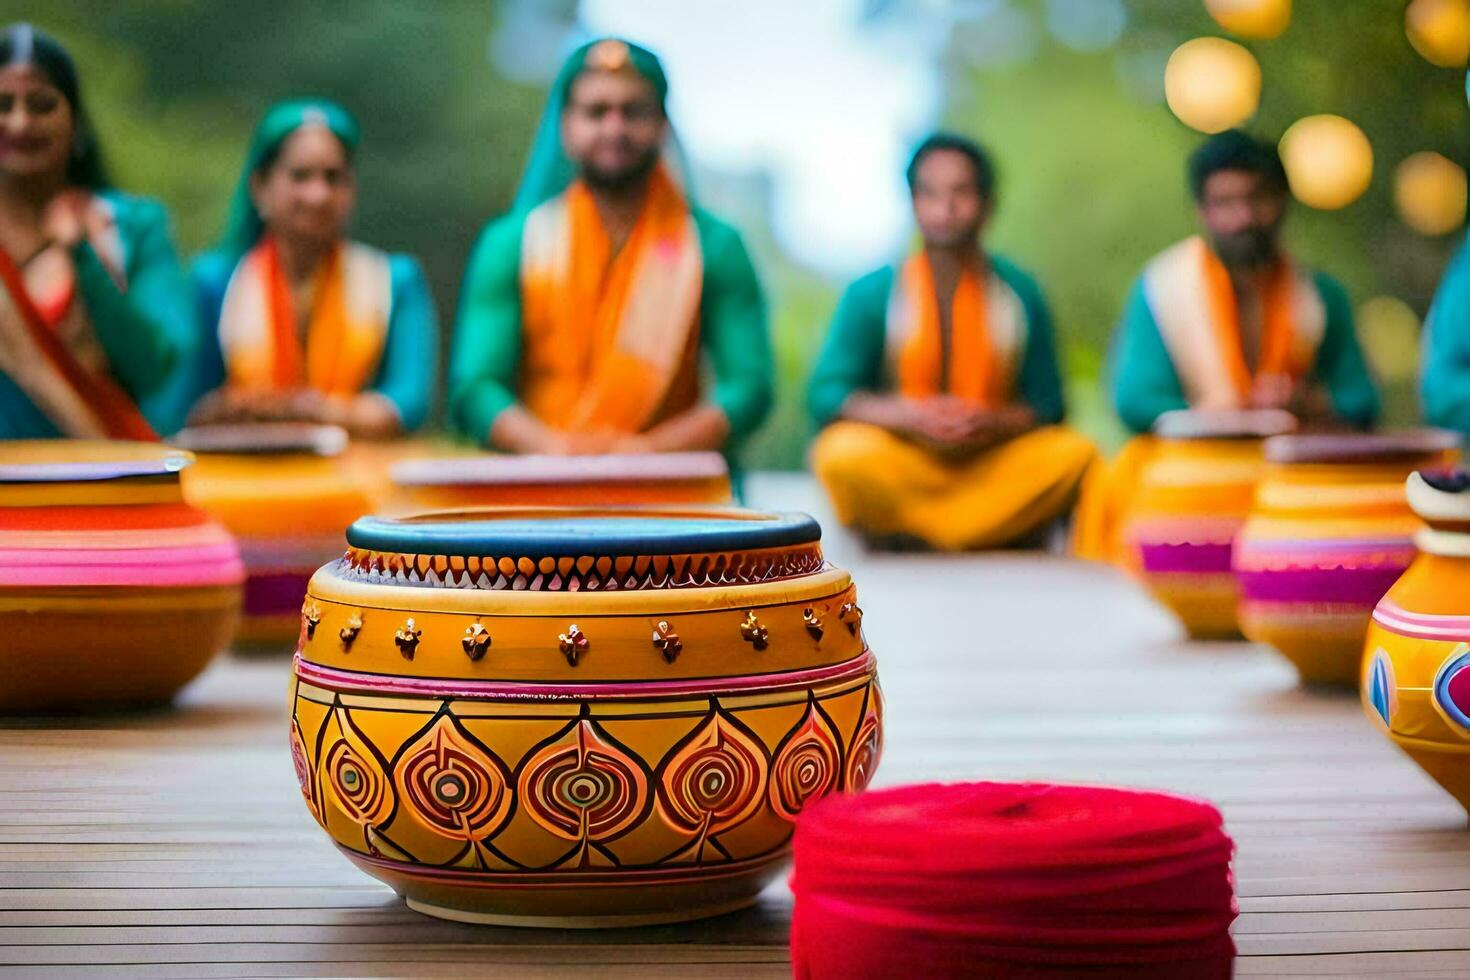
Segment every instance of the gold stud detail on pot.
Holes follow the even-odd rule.
[[[301,612],[306,639],[311,640],[314,636],[315,631],[320,622],[321,616],[321,610],[318,604],[308,599],[303,604]]]
[[[807,631],[815,641],[820,641],[824,632],[823,622],[814,607],[808,606],[803,610],[803,623]]]
[[[341,641],[343,651],[348,653],[363,628],[363,619],[359,613],[354,612],[344,625],[339,631],[339,637]]]
[[[769,630],[758,619],[754,610],[750,610],[740,625],[740,632],[743,639],[751,644],[755,650],[760,651],[767,648],[769,636]]]
[[[667,621],[659,621],[653,631],[652,636],[652,643],[662,654],[667,663],[673,663],[683,649],[682,641],[678,634]]]
[[[478,661],[484,656],[491,644],[492,640],[489,632],[482,623],[476,622],[467,628],[461,642],[465,653],[471,661]]]
[[[559,635],[559,649],[566,658],[569,665],[575,667],[590,645],[590,641],[576,624],[571,624],[567,632]]]
[[[839,611],[839,621],[846,625],[851,634],[856,636],[860,628],[863,615],[861,608],[854,602],[848,601],[843,604]]]
[[[394,636],[394,641],[405,659],[412,660],[422,637],[422,629],[417,627],[414,619],[410,617],[406,621],[404,625],[397,630]]]

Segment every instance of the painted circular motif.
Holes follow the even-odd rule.
[[[370,756],[355,747],[344,736],[331,744],[324,757],[324,768],[328,783],[339,806],[348,817],[361,825],[374,825],[386,818],[392,807],[392,799],[386,779],[370,760]]]
[[[568,840],[608,841],[632,827],[641,818],[649,799],[648,778],[641,764],[603,733],[596,724],[583,718],[564,734],[535,753],[523,767],[518,782],[518,794],[534,820],[549,831]]]
[[[670,751],[661,764],[658,797],[660,812],[669,823],[688,831],[714,835],[737,825],[752,816],[759,807],[768,772],[768,764],[764,748],[738,724],[716,710],[694,731]]]
[[[1460,728],[1470,732],[1470,651],[1462,647],[1458,652],[1458,656],[1454,656],[1442,666],[1435,679],[1433,694],[1435,703],[1449,720]]]
[[[775,754],[769,791],[770,802],[775,811],[787,820],[794,820],[809,799],[825,795],[838,788],[842,771],[839,742],[829,719],[820,711],[812,699],[801,722],[784,737]]]
[[[860,792],[867,787],[880,760],[882,748],[882,731],[883,701],[880,690],[875,682],[871,689],[870,701],[847,756],[844,787],[849,792]]]
[[[405,749],[396,771],[396,783],[412,815],[435,830],[452,838],[469,841],[480,840],[496,832],[509,814],[511,799],[505,767],[462,730],[450,715],[442,714]]]

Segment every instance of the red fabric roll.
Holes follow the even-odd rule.
[[[792,953],[797,978],[908,976],[1047,976],[1062,968],[1089,967],[1088,976],[1229,977],[1234,949],[1227,930],[1237,913],[1229,864],[1233,848],[1217,810],[1207,803],[1161,794],[1102,788],[1037,784],[976,783],[912,786],[824,800],[802,813],[794,837]]]

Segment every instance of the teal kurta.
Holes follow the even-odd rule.
[[[480,237],[467,268],[449,370],[449,409],[452,426],[478,442],[487,442],[495,417],[519,401],[517,380],[522,348],[520,258],[525,213],[513,213],[490,223]],[[735,447],[764,420],[773,399],[772,360],[765,304],[752,263],[738,233],[732,227],[697,207],[692,209],[702,251],[703,279],[699,310],[699,343],[714,377],[705,397],[723,411],[730,423],[729,448]]]
[[[371,383],[364,389],[384,396],[396,406],[406,432],[422,427],[428,416],[436,383],[439,324],[433,301],[418,262],[409,255],[395,254],[389,256],[391,287],[388,329],[381,360]],[[204,254],[195,260],[191,269],[202,332],[196,355],[157,397],[155,412],[171,432],[182,425],[192,405],[202,396],[223,384],[226,376],[218,329],[225,292],[236,263],[219,251]]]
[[[854,281],[841,297],[809,383],[807,397],[808,411],[818,427],[835,419],[846,399],[855,391],[879,392],[893,389],[886,358],[886,322],[890,295],[899,270],[889,265]],[[1054,341],[1052,319],[1041,288],[1032,277],[1004,257],[992,255],[988,257],[994,272],[1020,297],[1027,323],[1025,347],[1020,359],[1014,384],[1015,398],[1029,407],[1043,426],[1062,421],[1065,406]]]
[[[1445,272],[1426,321],[1420,391],[1426,421],[1470,436],[1470,238],[1466,239]]]
[[[178,259],[164,208],[156,201],[109,190],[97,194],[112,206],[123,253],[125,290],[120,290],[90,244],[84,240],[72,249],[77,285],[77,301],[81,301],[112,368],[114,379],[141,407],[155,429],[165,423],[154,411],[149,396],[163,385],[172,368],[191,357],[197,331],[187,278]],[[53,438],[62,435],[9,378],[0,373],[0,438]]]
[[[1111,368],[1115,406],[1124,424],[1135,433],[1148,432],[1161,413],[1190,407],[1180,379],[1169,354],[1140,278],[1131,289],[1114,341]],[[1311,274],[1327,312],[1324,332],[1308,379],[1325,387],[1337,416],[1354,425],[1367,428],[1376,420],[1380,409],[1379,397],[1355,334],[1351,304],[1343,287],[1333,278],[1319,271]]]

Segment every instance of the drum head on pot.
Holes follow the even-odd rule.
[[[190,427],[182,430],[169,440],[175,446],[200,454],[273,455],[307,455],[330,457],[339,455],[346,449],[349,439],[347,431],[337,426],[290,422],[269,422],[265,423],[235,423]]]
[[[1264,450],[1268,462],[1282,464],[1340,464],[1405,461],[1452,452],[1459,447],[1460,439],[1456,433],[1441,429],[1422,428],[1391,432],[1371,433],[1291,434],[1267,439]]]
[[[1297,427],[1297,419],[1287,411],[1273,409],[1223,410],[1206,410],[1186,409],[1166,412],[1160,415],[1154,424],[1153,432],[1158,438],[1170,440],[1213,439],[1262,439],[1293,432]]]

